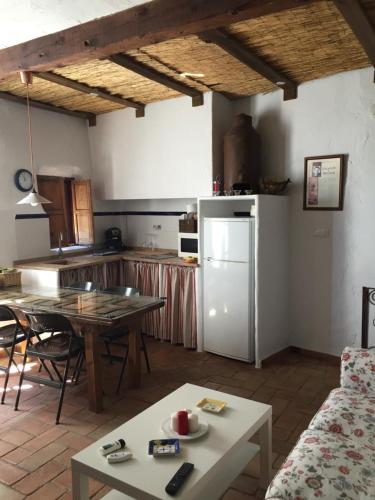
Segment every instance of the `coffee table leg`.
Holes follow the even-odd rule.
[[[72,463],[72,494],[73,500],[89,500],[88,491],[88,477],[80,472],[77,466]]]
[[[260,486],[266,489],[271,481],[272,465],[271,458],[272,460],[272,417],[270,417],[260,429],[259,435],[260,443]]]
[[[98,337],[99,333],[93,325],[85,328],[84,334],[85,336],[85,355],[87,375],[89,399],[89,409],[97,413],[101,412],[103,409],[103,398],[101,380],[101,362],[98,341]]]
[[[128,386],[131,388],[139,388],[141,381],[141,370],[140,347],[141,324],[141,320],[137,320],[139,321],[135,321],[129,325],[129,351],[127,363],[128,367],[128,371],[127,375],[128,381]]]

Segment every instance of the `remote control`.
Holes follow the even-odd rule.
[[[109,463],[116,463],[126,461],[132,458],[132,454],[133,453],[120,451],[118,452],[107,455],[108,464]]]
[[[165,490],[169,495],[174,496],[178,491],[194,468],[193,464],[185,462],[178,470],[172,478],[165,488]]]

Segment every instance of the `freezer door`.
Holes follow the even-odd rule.
[[[250,284],[249,264],[205,260],[203,264],[204,296],[204,350],[234,358],[253,362],[253,307],[252,288]]]
[[[203,248],[204,258],[212,258],[216,260],[224,260],[238,262],[249,262],[249,257],[250,251],[249,247],[250,243],[250,225],[253,221],[241,219],[237,220],[235,219],[227,220],[204,218],[204,237]]]

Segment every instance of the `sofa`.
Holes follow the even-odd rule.
[[[365,349],[348,347],[342,352],[341,365],[340,388],[332,390],[328,397],[310,423],[308,429],[302,433],[296,445],[270,484],[265,496],[266,500],[273,499],[284,500],[288,499],[303,500],[321,498],[333,500],[338,499],[375,499],[375,349]]]

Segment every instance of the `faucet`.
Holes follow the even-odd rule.
[[[62,232],[59,232],[58,235],[58,249],[57,253],[59,257],[62,257],[63,255],[62,244],[63,236]]]

